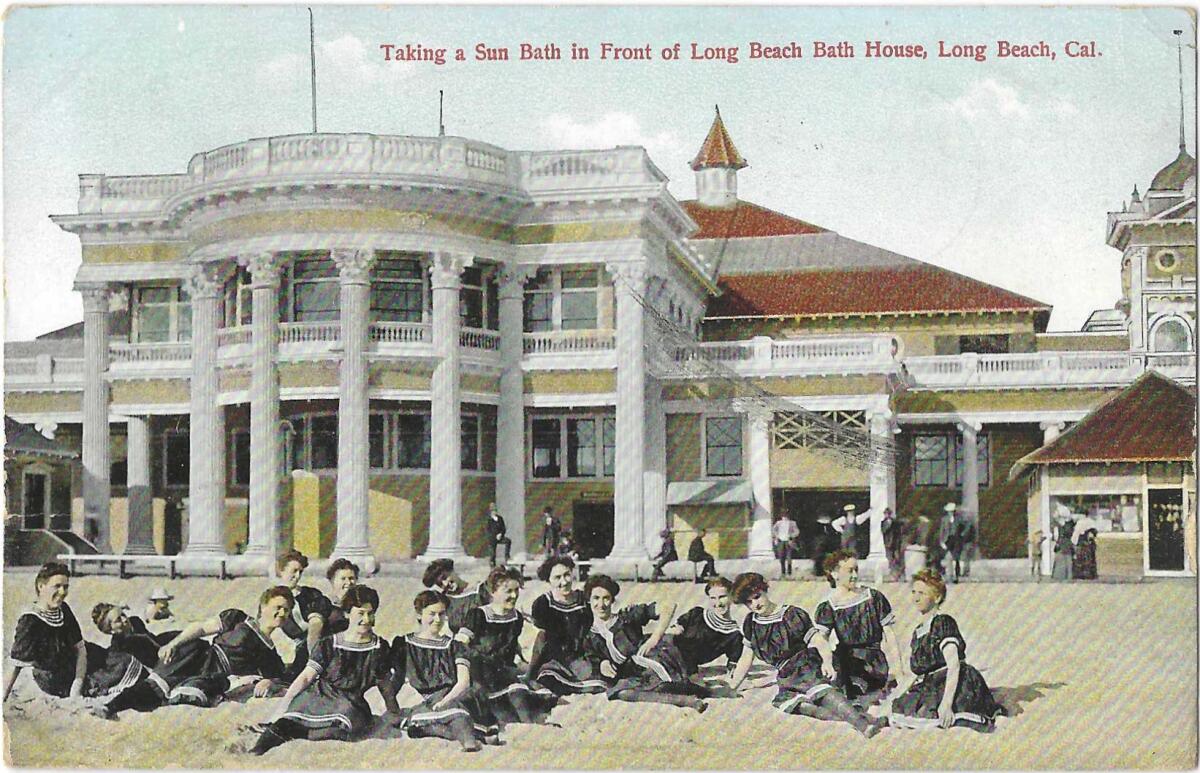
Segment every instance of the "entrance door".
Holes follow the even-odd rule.
[[[25,472],[23,479],[23,503],[24,525],[26,529],[44,529],[49,493],[49,476],[43,473],[31,472]]]
[[[1148,569],[1152,571],[1183,571],[1185,567],[1183,524],[1182,489],[1149,489],[1148,494]]]
[[[164,555],[177,555],[182,549],[182,518],[181,507],[177,500],[170,498],[166,500],[164,511]]]
[[[615,511],[613,502],[576,502],[573,506],[573,535],[580,558],[585,560],[606,557],[611,553],[614,543],[614,529]]]
[[[870,491],[858,490],[808,489],[774,489],[773,494],[773,512],[777,515],[785,511],[796,523],[800,532],[797,543],[799,557],[810,559],[814,557],[817,539],[822,531],[817,522],[819,516],[828,516],[831,521],[843,515],[843,507],[847,504],[854,504],[860,514],[869,509]],[[869,549],[869,523],[859,524],[856,536],[860,557],[865,557]]]

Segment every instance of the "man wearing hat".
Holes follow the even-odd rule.
[[[840,536],[840,547],[851,552],[858,556],[857,546],[858,530],[858,525],[867,522],[870,517],[869,509],[860,514],[856,513],[856,505],[850,503],[843,506],[843,514],[832,522],[831,526]]]
[[[950,502],[945,505],[943,515],[940,522],[934,560],[936,566],[940,569],[944,567],[943,576],[954,582],[958,581],[957,567],[959,552],[959,533],[956,503]]]
[[[143,618],[147,624],[152,624],[157,622],[168,623],[173,623],[176,619],[169,606],[170,601],[173,600],[173,596],[167,593],[164,588],[159,587],[152,590],[145,606]]]
[[[819,515],[816,520],[816,525],[811,537],[811,546],[810,555],[813,561],[812,572],[815,577],[824,577],[823,565],[826,556],[838,548],[840,541],[840,534],[833,526],[831,517],[827,515]]]

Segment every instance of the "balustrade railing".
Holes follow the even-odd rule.
[[[252,343],[252,326],[237,326],[232,327],[222,328],[218,330],[218,346],[221,347]]]
[[[460,346],[491,351],[498,351],[500,346],[500,337],[497,331],[481,329],[468,328],[460,331]]]
[[[132,343],[116,342],[110,343],[110,359],[114,364],[127,363],[143,363],[188,361],[191,356],[191,344],[187,341],[182,342],[148,343]]]
[[[303,322],[301,323],[284,323],[279,326],[280,336],[280,344],[336,343],[340,340],[340,322]]]
[[[431,339],[431,326],[425,323],[403,322],[377,322],[372,324],[369,333],[369,341],[387,344],[410,343],[429,343]]]
[[[524,333],[523,348],[524,354],[556,354],[612,350],[615,346],[615,333],[611,330],[576,330],[530,333]]]

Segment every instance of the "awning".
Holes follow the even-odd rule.
[[[669,483],[667,489],[667,506],[682,505],[693,506],[716,505],[749,505],[753,500],[752,486],[748,481],[682,481]]]

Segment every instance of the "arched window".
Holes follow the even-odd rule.
[[[1185,322],[1178,318],[1168,318],[1157,324],[1152,335],[1152,350],[1156,352],[1181,352],[1190,350],[1191,334]]]

